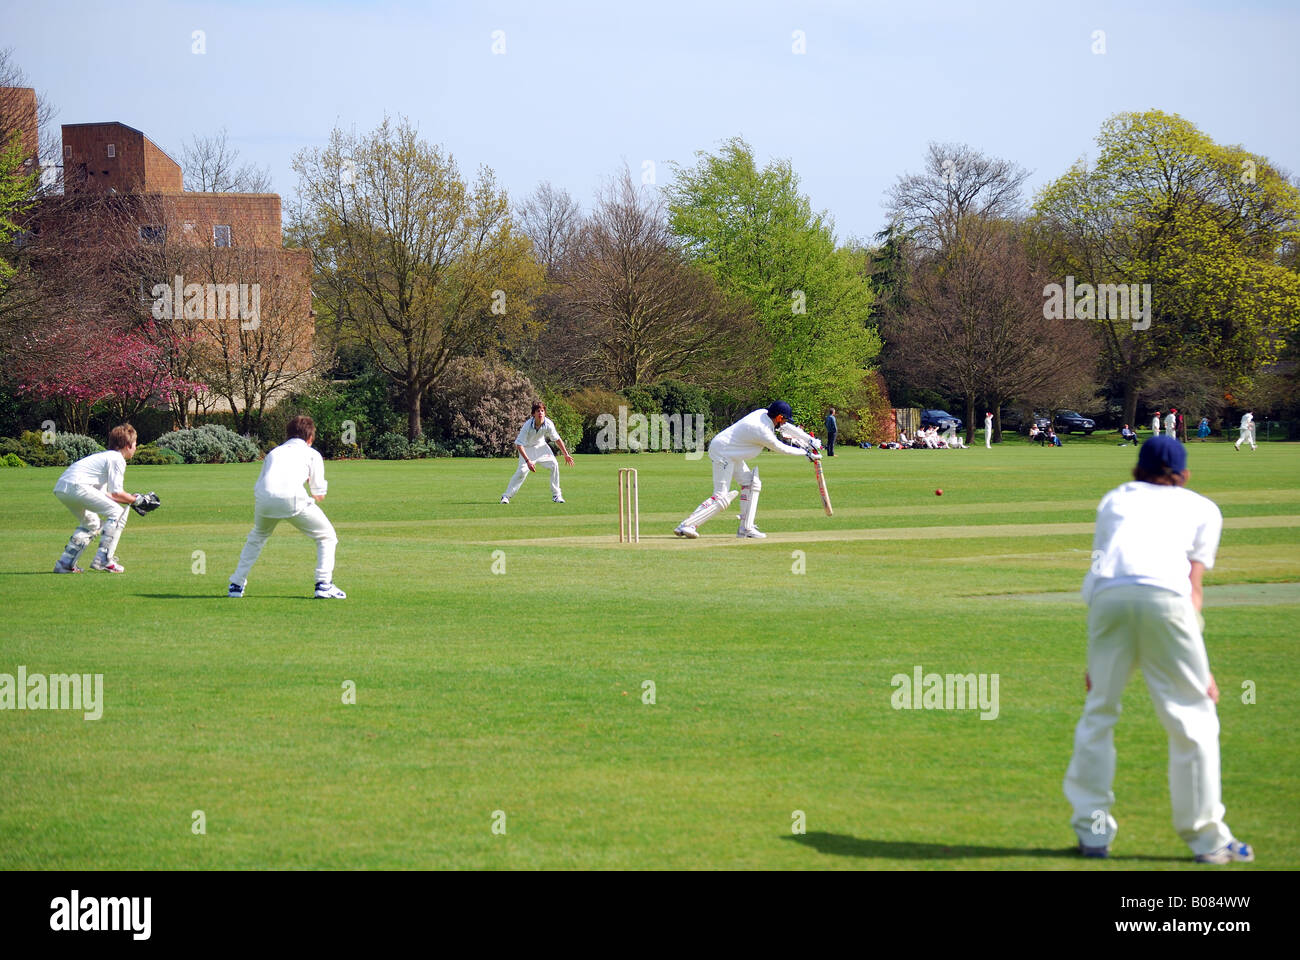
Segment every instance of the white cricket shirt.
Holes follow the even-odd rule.
[[[124,492],[124,476],[127,462],[119,450],[106,450],[91,455],[75,462],[67,468],[56,483],[56,489],[60,486],[73,486],[82,485],[104,489],[107,493]]]
[[[552,454],[547,441],[559,441],[560,437],[551,419],[544,417],[542,427],[535,426],[535,418],[530,416],[524,423],[516,439],[515,443],[523,448],[530,461]]]
[[[1253,413],[1247,413],[1243,415],[1240,424],[1240,429],[1246,429],[1253,421]]]
[[[756,457],[765,449],[793,455],[804,456],[804,451],[798,447],[785,444],[778,437],[765,409],[761,408],[752,412],[719,433],[710,442],[708,450],[711,457],[746,460]]]
[[[303,485],[308,484],[311,495],[324,496],[327,490],[323,460],[319,452],[301,438],[293,438],[275,448],[266,454],[261,472],[255,486],[255,501],[259,512],[266,516],[284,518],[294,516],[313,502]]]
[[[1107,493],[1097,509],[1092,566],[1083,583],[1083,599],[1089,603],[1097,593],[1114,586],[1137,584],[1165,589],[1183,596],[1191,596],[1190,561],[1198,561],[1212,569],[1222,529],[1222,513],[1213,501],[1186,488],[1131,481]]]

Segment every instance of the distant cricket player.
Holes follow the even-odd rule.
[[[145,505],[150,497],[156,507],[157,497],[123,492],[126,462],[136,453],[138,433],[129,423],[113,427],[108,438],[108,449],[76,461],[63,472],[53,489],[54,494],[80,522],[55,565],[53,572],[57,574],[82,573],[76,562],[96,534],[100,533],[100,546],[90,566],[93,571],[116,573],[126,572],[115,556],[116,546],[126,523],[128,506],[143,514],[154,507]]]
[[[993,431],[993,413],[990,411],[985,413],[984,426],[986,438],[986,449],[991,449],[991,442]]]
[[[500,501],[507,505],[531,472],[535,472],[538,462],[549,470],[553,503],[564,503],[559,478],[559,465],[547,441],[558,443],[567,465],[574,466],[574,461],[552,421],[546,417],[546,408],[542,402],[533,402],[531,416],[523,423],[515,442],[515,448],[519,457],[519,465]]]
[[[776,401],[769,408],[756,410],[717,434],[709,444],[708,450],[713,472],[713,493],[673,530],[677,536],[693,539],[698,537],[698,527],[731,505],[736,495],[730,488],[733,477],[739,479],[741,508],[737,538],[766,538],[755,526],[755,517],[761,484],[757,467],[751,468],[747,461],[758,457],[765,449],[796,456],[806,456],[811,461],[821,460],[820,442],[787,422],[793,413],[786,401]],[[777,430],[782,429],[806,445],[802,447],[785,444],[777,435]]]
[[[1249,441],[1252,450],[1256,450],[1255,429],[1252,412],[1248,411],[1241,418],[1239,430],[1239,437],[1234,446],[1234,450],[1239,450],[1241,445],[1245,441]]]
[[[286,520],[298,530],[316,541],[315,597],[325,599],[345,599],[347,594],[332,583],[337,541],[336,531],[318,504],[326,495],[327,487],[322,456],[312,447],[315,435],[314,421],[309,416],[296,416],[289,420],[286,428],[287,440],[266,454],[261,472],[255,486],[255,518],[228,589],[228,598],[244,597],[247,577],[267,540],[281,520]]]

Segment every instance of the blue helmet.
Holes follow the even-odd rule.
[[[789,422],[792,418],[792,410],[789,404],[781,399],[772,403],[767,410],[768,417],[774,420],[778,415],[783,417]]]

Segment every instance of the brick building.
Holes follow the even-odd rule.
[[[186,362],[193,368],[185,378],[209,384],[209,392],[192,398],[190,411],[262,409],[312,368],[315,315],[311,307],[309,252],[283,247],[280,195],[184,191],[182,166],[139,130],[119,122],[65,124],[62,128],[63,197],[50,202],[41,229],[61,232],[72,249],[100,248],[110,253],[124,290],[123,301],[146,318],[165,319],[167,331],[187,341]]]

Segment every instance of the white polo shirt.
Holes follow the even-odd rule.
[[[1240,429],[1245,429],[1249,427],[1253,420],[1253,413],[1245,413],[1241,419],[1240,425]]]
[[[777,436],[772,422],[765,409],[761,408],[752,412],[717,434],[710,443],[708,450],[711,458],[748,460],[758,456],[764,449],[800,456],[804,455],[804,449],[786,444]]]
[[[1107,493],[1098,506],[1091,568],[1083,583],[1083,599],[1090,603],[1097,593],[1114,586],[1137,584],[1161,588],[1189,598],[1191,561],[1198,561],[1212,569],[1222,529],[1222,513],[1214,502],[1186,488],[1131,481]]]
[[[123,492],[126,461],[119,450],[106,450],[91,455],[75,462],[66,469],[57,481],[55,489],[77,486],[88,486],[103,489],[106,493]]]
[[[296,515],[313,502],[303,484],[309,487],[311,495],[324,496],[327,490],[322,456],[302,438],[293,438],[278,446],[266,454],[261,472],[255,486],[255,501],[258,512],[269,517],[288,518]]]
[[[549,440],[558,442],[560,438],[558,431],[551,420],[545,416],[541,427],[535,426],[535,418],[531,416],[524,422],[516,439],[515,443],[523,448],[529,459],[533,461],[553,454],[547,442]]]

